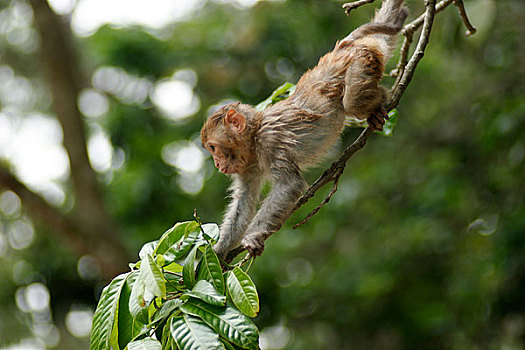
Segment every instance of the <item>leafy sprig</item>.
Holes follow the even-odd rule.
[[[255,285],[249,276],[242,268],[243,262],[223,267],[211,246],[218,239],[219,231],[217,224],[201,224],[199,220],[178,223],[163,234],[160,239],[145,244],[139,252],[140,261],[130,265],[131,271],[116,277],[103,291],[95,312],[92,329],[90,350],[140,349],[145,350],[176,349],[192,350],[203,349],[258,349],[259,331],[250,318],[256,316],[259,310],[259,298]]]

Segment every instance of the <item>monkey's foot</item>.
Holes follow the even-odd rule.
[[[374,113],[369,116],[367,120],[369,127],[373,130],[382,131],[385,123],[386,122],[384,121],[389,119],[387,110],[382,106],[380,106]]]
[[[246,236],[245,236],[242,241],[242,246],[249,252],[251,256],[256,257],[254,256],[259,256],[263,253],[264,249],[264,242],[265,240],[264,235],[258,234],[250,234]]]

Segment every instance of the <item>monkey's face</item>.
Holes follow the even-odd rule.
[[[209,117],[201,131],[201,140],[204,147],[209,151],[213,158],[215,167],[223,173],[228,174],[243,173],[250,165],[253,151],[251,149],[251,145],[245,134],[246,130],[246,118],[240,113],[233,108],[226,106]]]
[[[220,171],[225,174],[230,174],[241,173],[245,171],[248,166],[248,160],[246,156],[245,152],[242,152],[242,147],[237,147],[236,149],[231,147],[227,147],[213,140],[207,142],[204,146],[210,153],[213,158],[215,167]]]

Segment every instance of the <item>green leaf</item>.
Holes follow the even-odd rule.
[[[145,289],[145,285],[142,279],[139,274],[132,287],[130,295],[128,301],[128,309],[132,317],[140,322],[148,323],[148,314],[146,302],[144,297]]]
[[[170,326],[172,336],[180,349],[191,350],[225,349],[219,339],[219,335],[212,330],[208,325],[198,318],[184,314],[182,318],[172,318]]]
[[[160,254],[161,255],[156,255],[154,258],[155,263],[160,267],[162,267],[166,266],[166,263],[164,255]]]
[[[185,238],[180,242],[174,244],[166,251],[164,255],[167,262],[171,262],[176,261],[185,257],[193,246],[199,235],[200,229],[197,223],[193,223],[196,225],[189,225],[185,228],[187,232],[184,235]]]
[[[234,269],[228,272],[227,283],[228,291],[234,304],[241,312],[250,317],[255,317],[259,311],[259,299],[256,287],[252,280],[243,270],[236,266]]]
[[[226,302],[226,297],[218,293],[211,283],[207,281],[203,280],[199,280],[195,286],[192,291],[188,291],[183,294],[189,296],[190,296],[204,301],[212,305],[220,306],[224,306]]]
[[[225,350],[236,350],[235,346],[233,345],[229,342],[221,338],[222,339],[220,339],[223,344],[225,348]]]
[[[115,320],[118,312],[119,300],[122,289],[127,277],[131,273],[126,273],[118,276],[110,282],[110,284],[103,289],[101,296],[94,315],[90,343],[90,350],[109,350],[111,345],[117,343],[115,336],[118,338],[118,333],[114,334]]]
[[[399,115],[399,113],[397,109],[393,109],[388,113],[389,119],[388,121],[387,119],[383,128],[383,131],[377,133],[382,135],[385,136],[389,137],[393,135],[393,131],[397,123]]]
[[[262,111],[270,105],[278,102],[287,98],[294,93],[296,87],[297,86],[293,84],[288,82],[280,86],[275,90],[273,91],[272,95],[262,102],[255,106],[255,110]]]
[[[169,317],[165,325],[163,326],[161,339],[162,345],[162,349],[165,350],[177,350],[178,348],[173,338],[172,337],[170,328],[171,320],[177,317]]]
[[[132,315],[129,305],[133,287],[138,277],[139,273],[134,271],[133,273],[129,274],[122,288],[118,310],[118,340],[119,348],[125,348],[126,345],[141,332],[145,324],[143,320],[147,321],[147,316],[145,319]]]
[[[145,338],[140,340],[134,341],[128,344],[128,350],[162,350],[162,347],[160,342],[154,339],[150,338]]]
[[[183,302],[179,299],[173,299],[165,302],[157,311],[154,316],[152,323],[156,323],[161,321],[170,316],[182,303]]]
[[[258,349],[258,342],[259,336],[257,328],[249,318],[227,303],[226,307],[213,306],[197,299],[191,299],[179,307],[185,313],[199,317],[222,337],[234,344],[247,349]]]
[[[145,288],[155,296],[165,298],[166,296],[166,287],[164,277],[161,270],[154,260],[151,255],[147,255],[145,259],[141,260],[140,274],[139,278],[144,282]]]
[[[214,242],[218,241],[220,233],[218,224],[213,223],[206,223],[208,224],[204,224],[201,226],[204,233],[205,238],[209,241],[213,241]]]
[[[172,293],[177,293],[184,290],[188,290],[187,289],[182,283],[182,278],[179,277],[171,274],[165,274],[166,282],[166,288],[167,294]]]
[[[207,280],[212,283],[217,291],[221,294],[225,294],[225,286],[224,279],[220,263],[218,258],[213,249],[211,245],[208,245],[204,251],[203,258],[200,264],[199,269],[198,276],[198,280]]]
[[[199,246],[197,243],[192,249],[186,259],[184,264],[183,271],[183,281],[185,286],[192,289],[195,284],[195,261],[197,250]]]
[[[149,243],[144,244],[139,253],[140,260],[141,259],[142,259],[149,254],[153,255],[155,249],[159,242],[159,240],[154,240],[156,241],[147,242]]]
[[[159,240],[159,242],[153,254],[163,254],[182,238],[186,233],[188,228],[193,229],[199,226],[195,221],[188,221],[186,222],[178,223],[164,233]]]
[[[168,271],[173,273],[177,273],[179,274],[183,272],[183,266],[177,263],[174,262],[164,267],[164,271]]]

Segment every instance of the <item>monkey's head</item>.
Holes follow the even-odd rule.
[[[209,151],[213,158],[216,168],[224,174],[244,173],[254,162],[255,158],[255,153],[253,149],[253,121],[254,117],[257,113],[253,107],[236,102],[227,104],[211,115],[208,118],[201,130],[201,139],[203,147]]]

